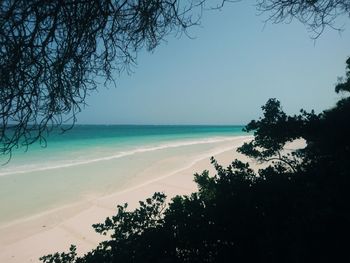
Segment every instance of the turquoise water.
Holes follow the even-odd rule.
[[[58,131],[51,133],[47,140],[47,147],[42,148],[38,145],[32,145],[26,153],[23,148],[15,151],[9,163],[0,167],[0,226],[24,218],[76,202],[110,194],[156,177],[160,175],[168,174],[179,168],[188,166],[204,154],[208,160],[212,153],[221,148],[233,143],[234,137],[247,134],[242,132],[242,126],[143,126],[117,125],[113,126],[89,125],[79,125],[61,135]]]
[[[0,176],[36,171],[36,170],[51,169],[76,165],[88,163],[110,158],[119,158],[139,151],[147,150],[153,147],[165,147],[170,143],[195,143],[202,139],[212,139],[238,135],[247,135],[241,131],[244,126],[168,126],[146,125],[77,125],[74,128],[63,133],[59,131],[52,132],[47,138],[47,146],[43,147],[38,144],[32,145],[26,152],[24,148],[14,151],[12,158],[9,163],[0,167]],[[1,164],[5,164],[7,160],[7,156],[3,156],[0,160]]]

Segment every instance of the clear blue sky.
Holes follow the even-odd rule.
[[[346,58],[350,55],[350,25],[347,18],[343,20],[345,30],[341,34],[329,28],[315,41],[310,38],[310,34],[305,26],[296,21],[290,24],[264,24],[265,16],[257,16],[257,12],[251,1],[243,1],[239,3],[229,4],[220,11],[205,12],[201,27],[193,28],[190,32],[196,39],[190,39],[183,35],[180,39],[171,36],[152,53],[141,52],[138,57],[138,64],[134,69],[134,73],[129,76],[125,74],[120,77],[116,77],[117,87],[106,88],[102,86],[97,93],[93,93],[87,100],[88,106],[78,115],[78,124],[245,124],[252,119],[258,118],[261,114],[261,107],[269,98],[274,97],[280,100],[285,111],[290,114],[297,113],[301,107],[307,110],[314,109],[318,112],[333,105],[340,96],[334,93],[334,87],[338,76],[344,75]]]

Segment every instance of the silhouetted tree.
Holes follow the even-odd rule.
[[[342,92],[350,92],[350,58],[348,58],[346,62],[347,66],[346,68],[347,72],[346,73],[346,77],[347,79],[345,80],[342,78],[339,79],[339,83],[336,86],[335,90],[337,93]]]
[[[269,20],[278,23],[284,21],[289,22],[294,18],[309,26],[312,31],[316,33],[315,37],[319,36],[327,26],[334,27],[336,19],[340,16],[345,15],[349,17],[350,15],[350,2],[347,0],[257,0],[259,10],[269,13]]]

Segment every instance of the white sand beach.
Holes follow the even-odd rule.
[[[38,258],[49,253],[67,251],[71,244],[76,244],[78,253],[82,254],[94,248],[104,238],[93,231],[92,224],[104,221],[107,216],[112,216],[116,211],[117,204],[128,203],[130,209],[137,207],[139,201],[148,198],[155,192],[164,192],[169,200],[176,195],[188,194],[197,190],[196,185],[193,181],[193,173],[199,173],[206,169],[214,173],[210,160],[210,156],[215,156],[221,164],[227,165],[235,158],[244,158],[235,151],[238,146],[252,138],[247,136],[241,136],[219,143],[209,151],[204,151],[190,156],[190,162],[177,162],[178,157],[180,161],[185,156],[172,156],[168,158],[160,159],[156,162],[152,163],[145,169],[132,181],[125,185],[126,189],[119,189],[112,193],[96,196],[92,193],[84,200],[29,216],[0,226],[0,262],[39,262]]]
[[[246,141],[252,140],[247,136],[242,136],[220,143],[209,152],[200,152],[188,163],[172,165],[177,157],[166,158],[150,165],[147,169],[140,172],[142,180],[136,180],[128,185],[125,190],[118,190],[113,193],[96,197],[92,196],[82,201],[60,207],[0,226],[0,262],[39,262],[38,257],[58,251],[67,251],[71,244],[77,245],[77,254],[82,254],[94,248],[104,238],[93,231],[92,224],[104,221],[107,216],[112,216],[116,211],[116,205],[128,202],[130,210],[138,206],[138,200],[144,200],[155,192],[164,192],[169,200],[176,195],[188,194],[197,190],[196,185],[193,181],[193,173],[209,170],[211,174],[215,174],[210,161],[210,157],[215,156],[219,163],[226,166],[236,158],[249,162],[256,167],[254,162],[236,152],[236,148]],[[299,141],[290,146],[290,148],[298,148],[304,143]],[[167,167],[171,167],[170,171]]]

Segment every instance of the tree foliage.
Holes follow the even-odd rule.
[[[289,116],[284,113],[279,102],[275,99],[270,99],[263,108],[263,117],[248,124],[245,130],[254,131],[254,140],[240,147],[241,152],[262,161],[271,158],[276,158],[277,162],[269,162],[267,166],[256,172],[248,164],[235,159],[226,169],[212,159],[216,172],[212,177],[207,171],[194,175],[199,191],[187,196],[176,196],[165,209],[165,195],[158,193],[141,203],[139,208],[131,212],[126,210],[126,205],[119,206],[116,216],[106,219],[105,223],[93,225],[98,233],[110,235],[110,240],[103,242],[95,249],[83,256],[76,258],[74,246],[69,253],[49,255],[42,258],[43,262],[85,262],[260,262],[345,262],[350,260],[347,241],[350,231],[350,208],[349,204],[350,166],[348,159],[350,155],[349,125],[350,97],[343,97],[335,107],[318,114],[302,111],[300,115]],[[291,156],[279,155],[285,144],[297,138],[305,138],[306,147],[295,151]],[[348,75],[346,80],[338,84],[336,89],[350,80]]]

